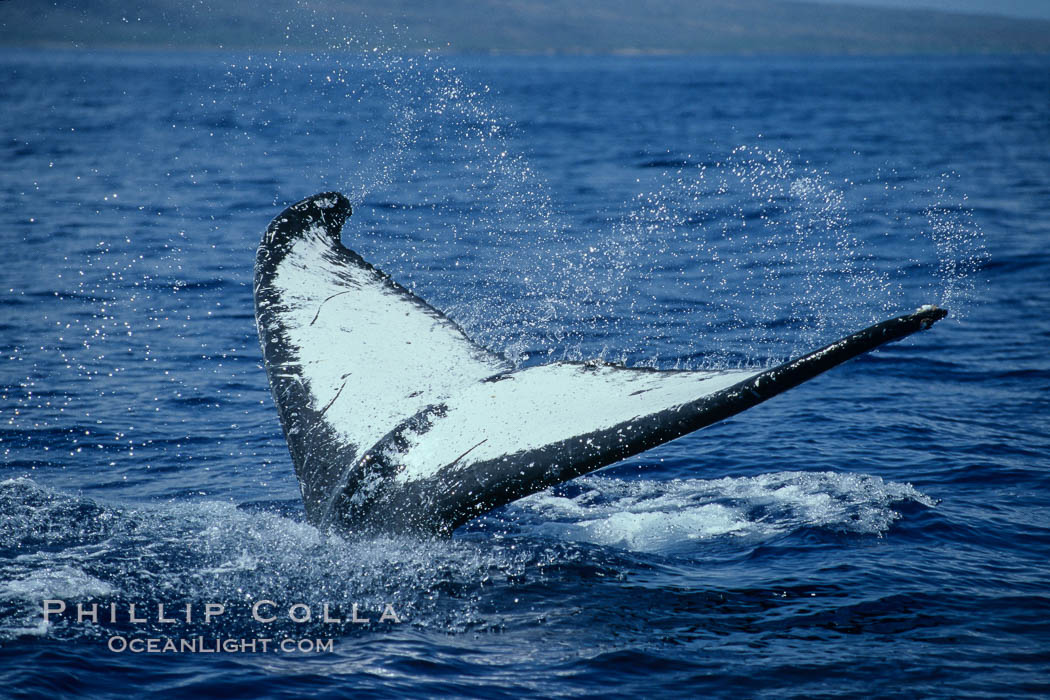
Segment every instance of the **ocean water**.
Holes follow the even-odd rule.
[[[0,692],[10,696],[368,696],[893,696],[984,697],[1050,693],[1050,366],[1044,349],[1050,341],[1050,62],[1044,57],[790,58],[626,57],[460,57],[355,48],[351,51],[236,53],[6,51],[0,55],[0,234],[6,256],[0,274]],[[355,206],[343,242],[457,320],[472,336],[521,365],[593,357],[661,368],[769,365],[892,315],[935,302],[952,314],[935,328],[863,357],[735,418],[479,518],[447,540],[370,539],[319,531],[306,523],[258,351],[250,290],[254,249],[265,226],[286,204],[328,188],[346,192]],[[272,639],[267,651],[209,651],[216,643]],[[198,640],[197,651],[163,652],[166,640]],[[76,620],[76,604],[100,609],[99,621]],[[44,600],[61,600],[68,609],[44,621]],[[157,654],[130,647],[157,638]],[[205,621],[209,603],[225,610]]]

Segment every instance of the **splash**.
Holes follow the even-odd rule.
[[[607,258],[605,282],[604,310],[617,321],[610,325],[627,346],[623,359],[644,357],[644,348],[660,347],[661,329],[689,327],[690,346],[662,347],[648,364],[665,367],[717,367],[776,363],[826,343],[848,330],[861,327],[925,303],[938,303],[960,316],[972,299],[975,277],[987,257],[981,232],[970,212],[942,183],[933,194],[934,203],[924,208],[924,225],[916,226],[908,215],[883,215],[884,228],[854,226],[850,200],[893,211],[893,201],[872,202],[871,191],[883,182],[833,184],[832,174],[801,164],[781,149],[741,145],[724,158],[664,171],[659,189],[637,196],[636,208],[591,248]],[[646,326],[632,327],[622,322],[624,306],[637,313],[636,299],[667,300],[648,312]],[[894,190],[901,200],[910,207],[916,196]]]
[[[147,611],[161,601],[169,611],[207,601],[224,604],[232,611],[219,628],[196,621],[178,627],[180,634],[223,634],[352,632],[354,626],[333,628],[314,618],[310,625],[296,624],[285,615],[260,628],[246,612],[256,600],[273,600],[283,611],[296,602],[309,606],[318,614],[326,603],[335,616],[345,620],[353,606],[376,612],[389,603],[408,626],[463,632],[485,624],[483,601],[497,599],[522,578],[542,578],[550,568],[570,564],[581,556],[572,543],[551,543],[517,547],[514,541],[422,540],[408,538],[344,539],[271,511],[247,510],[222,502],[187,502],[128,507],[67,495],[22,478],[0,481],[0,534],[3,544],[0,560],[0,606],[6,610],[0,625],[0,642],[23,635],[49,634],[62,637],[106,632],[89,625],[67,624],[48,627],[42,620],[41,600],[95,601],[105,610],[112,601],[124,610],[130,602]],[[587,566],[613,566],[592,560]]]
[[[352,229],[378,235],[345,241],[450,314],[478,340],[520,364],[558,359],[600,359],[660,367],[730,367],[774,364],[859,327],[927,303],[947,304],[957,316],[969,300],[974,276],[986,259],[981,233],[968,209],[942,185],[933,194],[920,231],[914,231],[911,216],[893,211],[912,208],[915,194],[892,190],[902,200],[877,202],[872,193],[888,183],[842,181],[778,149],[742,144],[721,157],[683,160],[688,164],[666,172],[658,189],[638,195],[628,214],[582,230],[556,203],[545,180],[531,167],[520,146],[521,130],[499,112],[489,86],[476,84],[442,56],[429,51],[414,54],[397,48],[398,36],[373,33],[370,43],[319,20],[311,24],[325,48],[308,54],[283,53],[230,69],[230,86],[258,97],[253,112],[265,116],[267,103],[293,82],[309,84],[316,105],[299,104],[292,110],[305,129],[330,142],[317,186],[343,189],[359,207]],[[853,222],[879,208],[886,225],[879,230]]]
[[[967,205],[967,196],[958,193],[954,186],[959,176],[955,173],[945,173],[930,194],[931,203],[922,211],[926,222],[924,232],[936,249],[935,290],[940,293],[940,304],[946,308],[957,309],[960,315],[965,314],[969,305],[974,304],[979,273],[991,257],[984,244],[983,232],[975,220],[972,211]]]
[[[578,479],[570,496],[547,491],[517,502],[526,513],[543,520],[534,527],[541,534],[640,551],[676,552],[688,551],[720,537],[741,538],[753,544],[770,540],[782,534],[809,528],[868,535],[882,535],[900,515],[893,507],[910,502],[933,508],[934,502],[908,484],[901,484],[866,475],[820,472],[776,472],[753,477],[712,479],[677,479],[669,481],[630,481],[594,476]]]
[[[616,550],[686,554],[722,537],[749,548],[787,533],[816,529],[879,536],[900,516],[895,509],[909,502],[932,508],[933,501],[910,486],[854,474],[782,472],[753,477],[706,480],[633,481],[591,476],[576,481],[566,490],[533,495],[511,506],[507,522],[491,515],[473,526],[476,535],[449,540],[386,537],[363,540],[323,533],[312,526],[269,509],[249,509],[214,501],[126,506],[64,494],[25,478],[0,481],[0,605],[6,610],[0,629],[0,642],[24,636],[88,637],[112,634],[112,628],[62,621],[44,624],[41,601],[52,599],[125,608],[133,602],[140,611],[155,610],[159,601],[171,612],[188,604],[198,606],[198,618],[175,628],[182,636],[352,634],[354,626],[334,628],[315,618],[305,625],[281,616],[261,626],[246,613],[257,600],[272,600],[281,611],[298,602],[317,612],[327,605],[338,619],[354,608],[377,611],[390,604],[410,628],[459,632],[485,629],[516,592],[600,577],[616,580],[624,563]],[[232,612],[216,625],[198,619],[202,601],[221,603]],[[169,635],[173,627],[148,618],[144,630]],[[601,545],[604,550],[584,549],[575,542]]]

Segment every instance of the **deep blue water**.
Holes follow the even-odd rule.
[[[324,55],[24,51],[0,53],[0,233],[6,258],[0,268],[0,694],[122,696],[130,691],[192,696],[372,695],[881,696],[997,697],[1050,692],[1050,368],[1045,349],[1050,340],[1050,61],[1044,58],[433,57],[382,52]],[[266,224],[284,205],[324,189],[344,190],[356,205],[343,242],[450,314],[480,341],[523,363],[593,356],[666,368],[772,363],[923,303],[943,304],[953,315],[930,331],[866,356],[733,419],[474,521],[448,541],[368,540],[322,533],[305,524],[291,465],[260,363],[250,290],[254,249]],[[108,650],[112,638],[333,640],[324,653],[133,653]],[[43,600],[119,605],[118,622],[42,621]],[[345,619],[356,603],[370,625],[320,623],[323,604]],[[192,622],[158,623],[156,606],[194,607]],[[261,598],[277,603],[278,620],[260,624],[247,611]],[[296,602],[311,607],[314,620],[296,624],[286,614]],[[205,625],[204,604],[225,604],[227,613]],[[402,622],[377,622],[388,602]],[[127,621],[130,603],[149,621]]]

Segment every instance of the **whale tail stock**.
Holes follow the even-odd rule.
[[[451,320],[342,245],[339,234],[352,209],[344,196],[330,191],[307,198],[285,209],[268,227],[257,251],[254,286],[256,319],[269,382],[300,485],[307,516],[312,523],[357,531],[420,531],[447,534],[460,525],[500,505],[618,461],[741,412],[854,357],[933,325],[948,312],[932,306],[870,326],[799,358],[767,370],[665,371],[590,363],[563,362],[520,369],[474,342]]]

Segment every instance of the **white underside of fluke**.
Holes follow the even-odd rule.
[[[432,476],[438,467],[452,464],[461,467],[543,447],[618,426],[626,439],[632,428],[630,423],[644,417],[672,409],[733,385],[757,373],[748,371],[726,372],[659,372],[610,366],[592,366],[577,364],[553,364],[519,370],[498,381],[470,385],[449,398],[447,414],[401,456],[402,470],[397,477],[401,482]]]
[[[392,288],[378,271],[367,267],[347,265],[331,248],[320,227],[305,234],[278,266],[273,285],[279,290],[282,310],[278,315],[289,353],[298,359],[298,366],[285,368],[307,382],[312,406],[342,439],[363,449],[370,447],[401,422],[429,405],[441,402],[463,388],[510,367],[499,358],[482,352],[441,315],[410,300],[403,292]]]
[[[658,371],[564,362],[512,371],[507,362],[473,343],[450,320],[393,285],[376,269],[355,263],[331,244],[320,225],[306,231],[277,267],[273,282],[281,301],[278,318],[289,355],[297,360],[273,371],[291,374],[308,385],[311,406],[343,441],[364,453],[404,421],[430,406],[441,405],[443,410],[430,418],[426,434],[407,432],[408,449],[383,455],[399,464],[398,481],[405,482],[430,477],[446,466],[460,467],[542,447],[612,427],[691,402],[755,375],[756,371]]]

